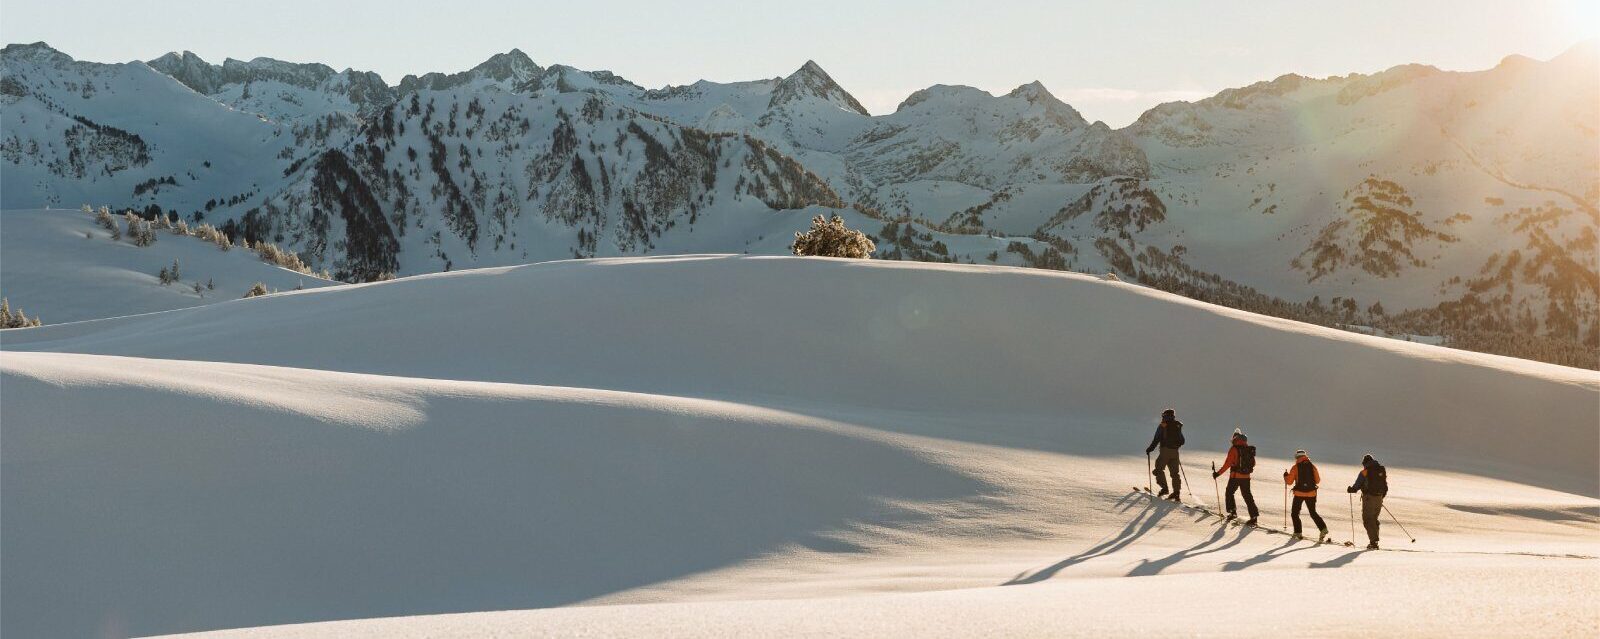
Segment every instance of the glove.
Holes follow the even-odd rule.
[[[1153,446],[1146,448],[1146,454],[1149,455],[1154,450],[1154,446]]]
[[[1214,479],[1218,478],[1220,476],[1220,472],[1213,472],[1212,474]]]
[[[1352,486],[1351,487],[1347,487],[1347,492],[1352,494],[1357,492],[1357,488],[1356,488]]]

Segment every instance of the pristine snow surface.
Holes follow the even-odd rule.
[[[1600,625],[1600,461],[1600,373],[1341,332],[1243,313],[1092,276],[1016,268],[774,257],[682,256],[551,262],[292,292],[158,313],[5,332],[0,360],[2,629],[6,637],[149,634],[251,627],[239,636],[804,635],[1464,635],[1591,636]],[[1184,455],[1195,501],[1214,502],[1206,472],[1238,425],[1260,449],[1255,491],[1265,524],[1282,522],[1278,474],[1295,448],[1308,448],[1323,475],[1322,512],[1340,542],[1351,537],[1344,492],[1364,451],[1389,465],[1392,509],[1418,541],[1413,544],[1385,517],[1384,552],[1290,542],[1285,536],[1229,527],[1128,491],[1148,478],[1140,458],[1160,409],[1172,406],[1187,425]]]

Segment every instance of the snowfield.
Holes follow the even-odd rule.
[[[8,636],[142,635],[215,630],[219,636],[707,636],[966,635],[1443,636],[1592,636],[1600,626],[1600,373],[1349,333],[1267,318],[1090,276],[1016,268],[800,258],[703,255],[570,261],[455,272],[270,295],[160,313],[5,332],[0,350],[2,632]],[[1389,505],[1417,541],[1384,518],[1384,551],[1326,546],[1236,527],[1130,492],[1148,478],[1139,458],[1161,409],[1172,406],[1187,425],[1184,458],[1196,501],[1216,501],[1205,475],[1239,425],[1260,449],[1255,489],[1264,524],[1281,524],[1280,473],[1294,448],[1307,448],[1324,477],[1320,510],[1339,542],[1352,538],[1343,491],[1367,451],[1390,467]]]
[[[204,240],[157,230],[157,242],[144,248],[133,245],[125,235],[121,241],[112,241],[108,231],[95,223],[93,216],[78,210],[18,210],[0,212],[0,292],[15,307],[53,324],[172,310],[241,298],[256,281],[275,291],[328,286],[333,282],[263,262],[255,252],[237,247],[224,251]],[[181,281],[163,287],[157,274],[178,260]],[[204,290],[196,294],[193,284],[200,283]],[[118,214],[119,229],[127,230]]]

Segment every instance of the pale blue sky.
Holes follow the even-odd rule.
[[[0,0],[0,38],[9,43],[43,40],[79,59],[110,62],[152,58],[170,50],[191,50],[210,61],[261,56],[377,71],[392,84],[408,73],[463,70],[495,53],[519,47],[541,64],[562,63],[585,69],[610,69],[648,88],[703,79],[730,81],[784,75],[814,58],[874,113],[888,113],[910,92],[936,83],[972,85],[999,93],[1036,79],[1088,116],[1121,127],[1158,102],[1198,97],[1291,72],[1314,76],[1375,71],[1410,61],[1463,70],[1487,68],[1513,52],[1544,60],[1600,32],[1600,0],[1502,1],[1183,2],[1158,0],[1109,2],[1017,1],[703,1],[629,0],[501,3],[472,0],[451,2],[300,0],[258,1]]]

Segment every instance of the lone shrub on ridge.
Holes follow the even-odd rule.
[[[870,259],[876,247],[873,241],[860,231],[847,228],[841,217],[834,215],[830,221],[825,216],[819,215],[813,218],[811,229],[805,233],[797,232],[792,250],[795,255],[804,256],[816,256]]]

